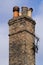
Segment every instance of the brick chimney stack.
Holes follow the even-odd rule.
[[[15,18],[19,16],[19,8],[20,7],[16,6],[14,7],[13,8],[13,17]]]
[[[27,7],[23,7],[21,8],[22,10],[23,11],[19,12],[19,8],[20,7],[16,6],[14,7],[13,8],[13,17],[15,18],[10,19],[8,23],[9,25],[9,65],[35,65],[35,49],[36,45],[35,47],[36,42],[35,44],[35,38],[37,38],[35,34],[35,26],[36,22],[31,18],[33,9],[31,8],[28,9]]]

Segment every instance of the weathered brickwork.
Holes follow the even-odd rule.
[[[34,48],[35,43],[34,45],[35,41],[34,35],[35,33],[35,21],[30,18],[26,17],[20,17],[16,19],[9,20],[9,24],[8,22],[9,26],[9,65],[35,65],[35,46]]]

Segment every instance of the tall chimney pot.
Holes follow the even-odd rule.
[[[16,6],[14,7],[13,8],[13,17],[15,18],[19,16],[19,8],[20,7]]]
[[[33,8],[29,8],[28,11],[28,16],[31,17],[32,17]]]
[[[22,9],[22,14],[23,16],[27,16],[28,12],[27,14],[28,10],[28,9],[29,8],[25,7],[20,8]]]

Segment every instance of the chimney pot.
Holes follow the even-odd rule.
[[[13,16],[14,18],[19,16],[19,8],[20,7],[16,6],[14,7],[13,8]]]
[[[28,11],[28,16],[31,17],[32,17],[33,8],[29,8]]]
[[[29,8],[25,7],[20,8],[22,9],[22,14],[23,16],[27,16],[28,12],[27,14],[28,10],[28,9]]]

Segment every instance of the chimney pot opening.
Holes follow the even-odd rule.
[[[13,8],[13,12],[18,11],[19,13],[19,8],[20,7],[16,6],[14,7]]]

